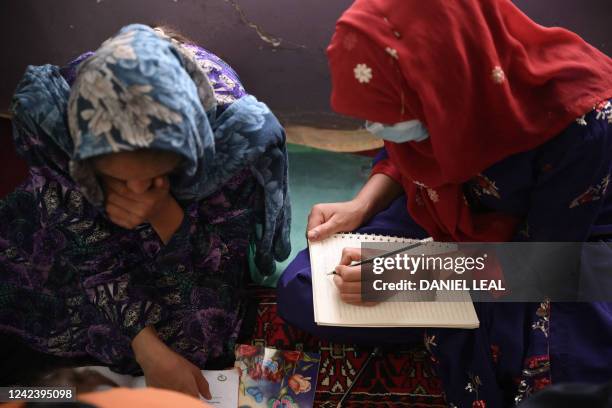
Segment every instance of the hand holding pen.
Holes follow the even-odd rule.
[[[353,259],[350,266],[358,266],[366,264],[373,263],[376,258],[384,258],[396,255],[410,250],[418,247],[429,241],[424,239],[423,241],[419,241],[394,250],[389,251],[363,260],[359,256],[359,261]],[[350,249],[356,249],[354,248],[344,248],[343,253],[340,264],[337,266],[349,265],[342,262],[345,261],[345,250]],[[328,275],[334,275],[338,274],[337,269],[326,274]]]
[[[375,305],[376,303],[362,301],[362,275],[361,266],[368,263],[372,263],[375,258],[392,256],[415,248],[427,242],[428,241],[419,241],[405,246],[401,248],[380,254],[380,255],[362,260],[361,255],[361,248],[344,248],[340,263],[334,270],[326,275],[333,275],[333,279],[334,283],[338,289],[341,300],[347,303],[356,305],[369,306]]]

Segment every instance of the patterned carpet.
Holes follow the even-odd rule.
[[[380,356],[376,357],[355,385],[345,406],[350,407],[446,407],[442,393],[440,382],[430,369],[429,358],[423,347],[403,350],[385,350]],[[261,345],[280,349],[313,351],[322,353],[315,401],[315,407],[335,407],[370,353],[371,349],[359,349],[350,345],[335,344],[319,340],[285,324],[276,312],[276,302],[274,290],[262,289],[257,291],[256,297],[260,300],[257,319],[252,337],[252,344]]]

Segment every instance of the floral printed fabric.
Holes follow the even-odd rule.
[[[79,183],[84,194],[94,205],[100,206],[103,200],[102,191],[86,159],[106,153],[145,148],[173,151],[184,158],[181,171],[171,178],[172,193],[179,200],[196,200],[209,196],[243,168],[250,168],[261,186],[263,214],[260,220],[262,234],[256,238],[255,262],[262,274],[274,273],[275,260],[284,260],[289,254],[290,203],[288,193],[288,169],[284,130],[267,106],[244,92],[235,72],[217,57],[194,45],[183,45],[146,26],[130,25],[121,29],[118,35],[106,41],[99,50],[85,58],[79,57],[78,78],[74,73],[74,65],[67,76],[74,80],[68,110],[69,127],[74,140],[71,175]],[[29,91],[28,87],[17,94],[23,100]],[[35,67],[25,76],[38,76]]]
[[[138,370],[130,346],[131,338],[145,326],[153,324],[166,344],[201,367],[208,359],[231,351],[243,318],[245,295],[242,288],[247,267],[247,254],[257,223],[265,224],[269,247],[276,241],[275,252],[260,245],[260,260],[269,262],[283,251],[281,227],[288,218],[288,209],[282,205],[285,199],[286,161],[282,128],[265,106],[246,95],[234,72],[215,56],[199,48],[192,52],[177,53],[177,61],[184,61],[187,55],[196,55],[195,63],[214,81],[222,74],[235,82],[231,89],[224,83],[214,84],[214,99],[220,86],[220,98],[210,104],[212,110],[200,118],[208,120],[215,151],[208,167],[206,196],[200,199],[185,199],[181,201],[185,211],[184,223],[165,247],[150,226],[144,224],[131,232],[116,226],[83,193],[83,186],[71,176],[69,169],[75,147],[68,130],[67,105],[77,68],[94,54],[85,54],[60,71],[56,66],[29,67],[16,93],[13,106],[15,143],[18,151],[30,164],[30,176],[18,189],[0,202],[0,331],[17,335],[35,349],[60,356],[90,356],[125,373]],[[90,154],[101,145],[128,146],[146,133],[140,133],[129,143],[115,131],[110,134],[80,135],[79,148]],[[178,149],[190,146],[188,141],[173,144],[168,136],[165,144],[157,144],[157,119],[148,118],[155,129],[149,147]],[[173,108],[159,113],[171,122],[176,119]],[[79,120],[90,123],[98,114],[93,109]],[[202,61],[206,58],[215,62],[215,70],[206,70]],[[237,160],[229,161],[236,146],[242,147]],[[139,88],[135,93],[146,98],[150,95]],[[125,48],[115,58],[132,54]],[[194,117],[181,116],[181,123]],[[173,181],[180,187],[180,176]],[[203,107],[202,98],[199,91],[197,97]],[[136,31],[147,31],[139,26]]]

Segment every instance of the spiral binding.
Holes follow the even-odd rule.
[[[361,243],[368,242],[386,242],[401,243],[411,238],[386,235],[380,234],[364,233],[342,232],[334,235],[333,237],[342,239],[346,238],[352,240],[356,240]],[[430,248],[446,248],[450,249],[452,245],[456,245],[456,244],[445,242],[435,242],[431,238],[428,240],[420,240]],[[362,238],[367,237],[367,240]]]
[[[373,240],[367,242],[401,242],[409,238],[394,236],[366,233],[368,234],[359,233],[345,232],[335,234],[335,236],[341,238],[356,239],[360,240],[364,237],[373,238]]]

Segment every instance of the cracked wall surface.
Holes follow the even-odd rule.
[[[94,49],[106,38],[125,24],[136,22],[146,23],[165,22],[178,28],[190,37],[228,61],[238,72],[247,90],[269,104],[285,124],[345,129],[355,127],[356,122],[333,114],[329,108],[330,87],[327,63],[324,51],[333,32],[335,20],[353,0],[57,0],[51,1],[29,0],[0,0],[0,45],[1,49],[0,68],[3,77],[0,83],[0,112],[7,109],[14,89],[27,64],[63,64],[71,58],[87,50]],[[612,8],[609,0],[515,0],[516,4],[537,21],[545,25],[560,25],[572,29],[599,48],[612,56]]]

